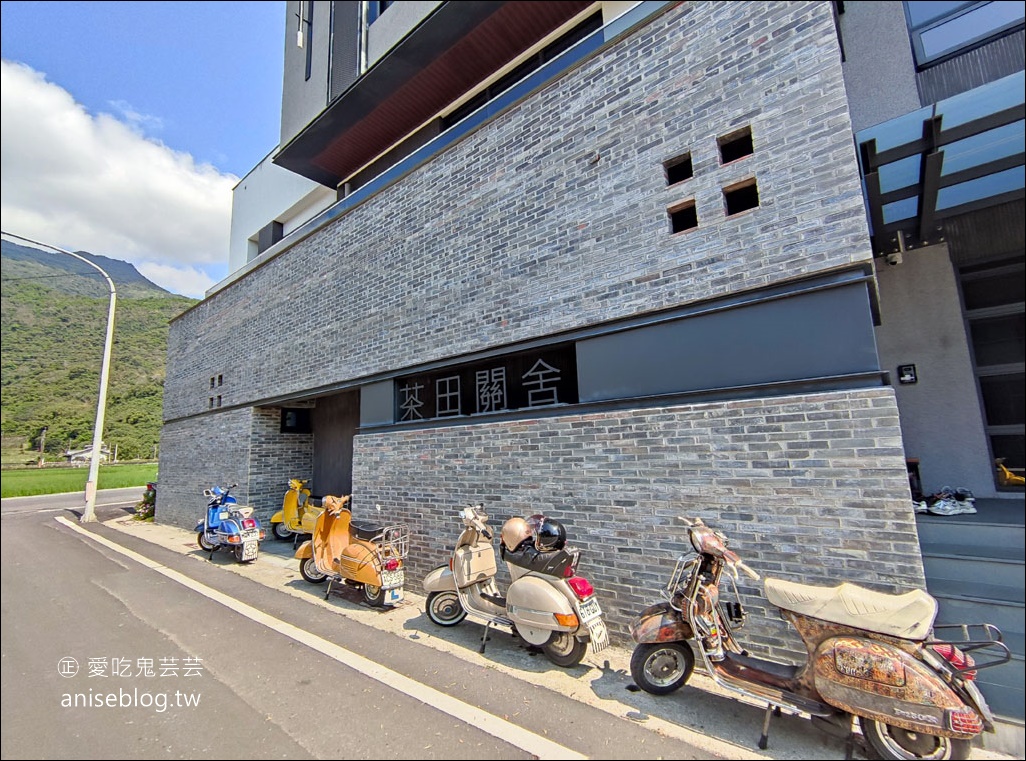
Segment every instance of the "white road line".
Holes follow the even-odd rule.
[[[119,553],[250,619],[311,648],[385,685],[519,748],[541,759],[587,759],[583,755],[398,673],[309,632],[274,617],[203,584],[116,543],[82,528],[60,515],[55,520],[109,549]]]

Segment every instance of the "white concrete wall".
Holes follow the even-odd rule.
[[[336,194],[329,189],[274,164],[269,155],[243,178],[233,190],[232,215],[229,249],[229,274],[244,266],[256,253],[256,237],[260,229],[274,220],[282,222],[286,234],[334,202]]]
[[[945,486],[970,488],[976,497],[997,497],[988,448],[956,278],[945,244],[902,253],[902,263],[892,266],[877,258],[877,272],[880,295],[881,325],[876,329],[881,367],[891,372],[897,400],[906,457],[919,459],[924,493],[930,494]],[[897,366],[915,363],[918,383],[904,386],[898,383]]]

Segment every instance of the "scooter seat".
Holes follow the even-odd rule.
[[[366,523],[358,524],[350,521],[350,529],[357,538],[368,541],[372,540],[383,532],[384,527],[379,525]]]
[[[515,550],[510,550],[500,543],[500,554],[505,561],[521,568],[543,574],[564,578],[568,567],[573,567],[576,555],[563,549],[545,552],[539,552],[530,542],[525,542]]]
[[[776,606],[805,616],[890,636],[919,641],[925,639],[931,631],[938,609],[936,600],[920,588],[904,594],[886,594],[848,583],[833,587],[812,586],[768,577],[765,582],[766,598]]]

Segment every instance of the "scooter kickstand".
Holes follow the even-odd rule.
[[[485,622],[484,630],[479,651],[480,655],[484,653],[488,636],[489,629],[491,625],[491,621]]]
[[[772,717],[781,715],[780,707],[776,707],[771,704],[767,704],[767,708],[764,717],[761,736],[758,742],[758,747],[761,751],[767,749],[768,743],[769,727]]]
[[[857,740],[855,729],[855,720],[854,716],[850,716],[851,720],[849,724],[849,732],[845,746],[845,761],[851,761],[856,757],[854,756]]]

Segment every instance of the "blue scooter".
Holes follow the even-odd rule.
[[[212,556],[213,552],[223,547],[232,548],[236,561],[247,563],[257,559],[260,541],[264,539],[265,533],[259,521],[253,514],[253,508],[238,505],[236,498],[229,493],[238,484],[233,484],[225,488],[217,486],[204,491],[204,496],[209,497],[205,516],[196,526],[198,546]]]

